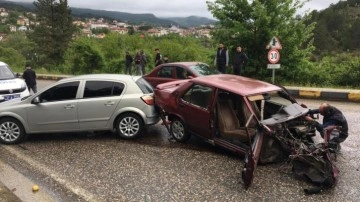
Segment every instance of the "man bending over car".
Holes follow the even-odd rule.
[[[314,123],[316,127],[317,131],[319,131],[320,135],[324,138],[324,129],[330,128],[332,126],[338,126],[339,132],[339,136],[332,139],[330,140],[339,143],[340,143],[344,141],[348,136],[348,125],[347,121],[345,117],[341,111],[335,107],[330,105],[327,103],[322,103],[318,109],[313,110],[309,110],[308,114],[312,115],[313,114],[319,114],[323,115],[323,124],[321,124],[313,119],[310,115],[304,116],[306,120]]]

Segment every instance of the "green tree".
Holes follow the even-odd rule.
[[[11,33],[7,38],[7,40],[3,42],[4,47],[10,47],[14,49],[27,59],[27,61],[33,63],[31,64],[36,64],[37,60],[37,55],[36,51],[34,51],[35,44],[32,42],[27,38],[25,33],[21,32],[14,32],[16,33]]]
[[[83,37],[85,38],[80,38],[72,43],[69,48],[67,52],[66,57],[69,68],[68,72],[73,74],[94,73],[101,73],[106,67],[105,59],[95,40],[91,38],[87,38]]]
[[[270,77],[272,71],[266,70],[267,60],[267,52],[266,47],[272,37],[277,36],[280,40],[283,47],[281,51],[281,62],[282,67],[277,74],[286,79],[296,79],[298,75],[299,70],[309,63],[305,62],[313,49],[311,37],[314,25],[305,26],[303,18],[295,17],[296,11],[303,6],[304,2],[297,0],[255,0],[251,1],[245,0],[216,0],[213,2],[207,2],[208,8],[211,12],[219,21],[218,28],[213,32],[214,38],[217,42],[223,42],[232,52],[238,43],[244,48],[250,59],[246,72],[249,75],[263,79]]]
[[[33,29],[35,30],[28,35],[30,39],[37,44],[37,51],[41,56],[40,61],[46,66],[59,65],[63,63],[64,59],[64,54],[66,51],[74,33],[76,29],[72,22],[72,17],[70,7],[69,9],[67,0],[37,0],[34,4],[36,9],[38,23],[40,24]]]

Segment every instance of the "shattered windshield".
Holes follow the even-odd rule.
[[[290,120],[305,114],[308,110],[302,107],[296,103],[293,103],[293,99],[284,92],[282,91],[276,91],[272,92],[268,92],[260,95],[256,95],[250,96],[248,98],[254,109],[259,112],[259,120],[264,124],[269,124],[269,125],[286,121]]]

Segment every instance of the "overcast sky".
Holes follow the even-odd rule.
[[[68,0],[69,6],[71,7],[86,8],[104,10],[116,11],[132,13],[151,13],[159,17],[187,17],[193,15],[205,17],[213,18],[211,14],[207,9],[206,0],[97,0]],[[340,0],[310,0],[310,2],[306,4],[304,9],[301,12],[305,11],[306,9],[317,10],[321,10],[326,8],[332,3],[336,4]],[[35,0],[10,0],[8,1],[27,2],[32,2]],[[207,0],[213,2],[215,0]]]

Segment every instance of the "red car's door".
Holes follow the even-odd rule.
[[[212,115],[210,110],[211,100],[214,90],[209,87],[196,84],[191,87],[179,100],[179,105],[180,109],[179,110],[184,118],[189,131],[198,135],[205,138],[211,139],[213,135],[213,124]]]

